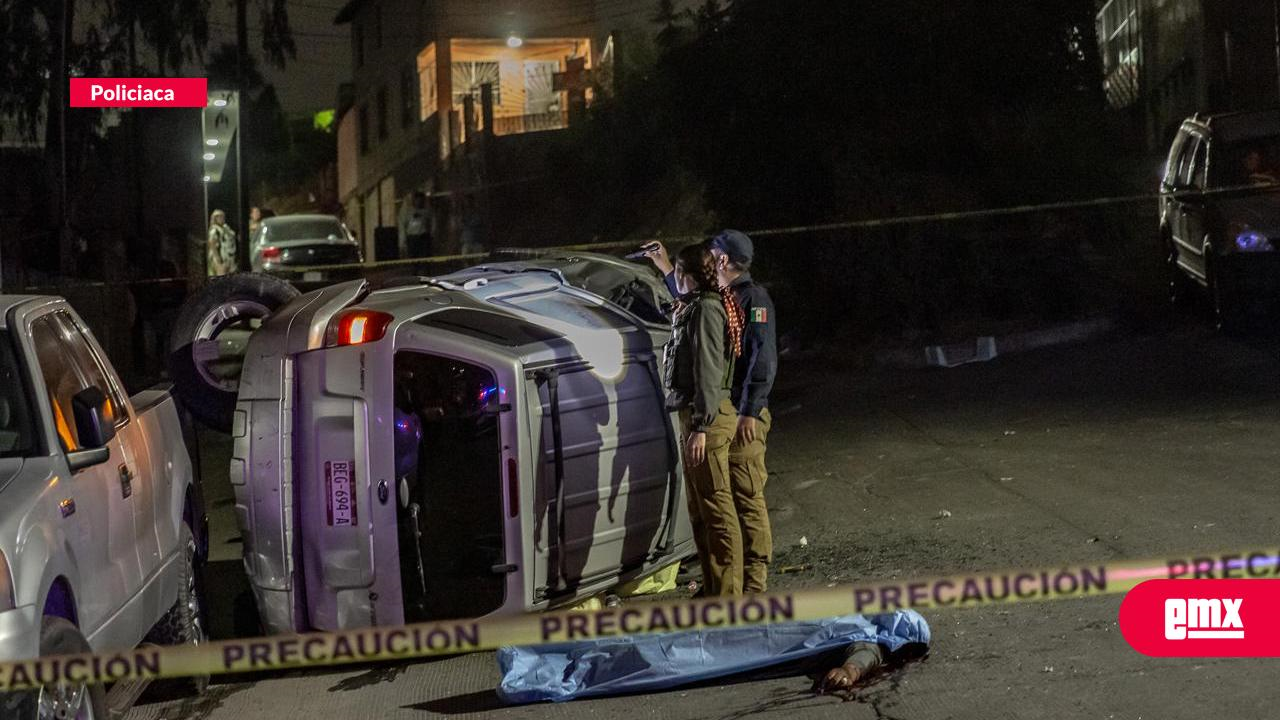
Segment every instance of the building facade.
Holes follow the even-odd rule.
[[[1277,107],[1280,102],[1280,0],[1107,0],[1099,3],[1096,25],[1108,98],[1113,107],[1129,111],[1142,127],[1148,150],[1164,150],[1181,121],[1192,114]]]
[[[354,92],[349,107],[341,108],[338,123],[338,193],[348,225],[365,242],[367,258],[385,259],[405,250],[403,216],[415,191],[429,194],[435,253],[481,249],[476,229],[488,223],[491,192],[480,193],[477,188],[518,182],[511,158],[521,158],[530,173],[537,173],[537,148],[550,134],[568,127],[606,82],[614,59],[616,27],[646,21],[653,8],[649,2],[620,3],[610,0],[351,0],[337,15],[334,23],[350,28]]]

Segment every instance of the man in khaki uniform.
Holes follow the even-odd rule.
[[[772,535],[765,498],[767,437],[771,428],[771,416],[768,406],[768,397],[775,379],[777,362],[775,309],[768,292],[751,278],[749,268],[753,258],[753,244],[748,236],[736,230],[725,230],[710,240],[709,245],[716,258],[719,282],[733,291],[745,318],[741,355],[736,362],[731,397],[739,415],[738,428],[730,448],[729,459],[732,486],[743,538],[744,592],[761,593],[767,591],[767,569],[772,556]]]
[[[728,454],[733,500],[739,520],[742,539],[743,590],[748,594],[767,591],[767,568],[772,556],[772,537],[765,496],[767,439],[771,426],[768,397],[773,385],[777,367],[776,322],[774,306],[768,292],[750,278],[749,269],[753,256],[753,244],[747,235],[735,230],[724,230],[709,241],[708,246],[716,258],[719,284],[733,291],[745,319],[741,353],[735,362],[731,400],[739,416],[738,425]],[[664,275],[673,294],[677,295],[672,264],[664,247],[658,242],[644,248],[646,255]]]

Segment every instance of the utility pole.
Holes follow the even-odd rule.
[[[1278,95],[1280,93],[1280,0],[1273,0],[1273,23],[1275,43],[1275,57],[1277,76],[1277,85]],[[1277,96],[1280,100],[1280,95]]]
[[[236,143],[236,220],[233,225],[237,233],[237,269],[248,271],[249,267],[249,245],[247,215],[247,189],[245,185],[245,174],[242,162],[245,155],[241,152],[245,133],[245,106],[249,99],[245,79],[245,71],[248,60],[247,0],[235,0],[237,43],[237,61],[236,65],[238,98],[236,105],[237,118]]]
[[[58,31],[60,35],[59,48],[59,67],[54,79],[57,89],[59,115],[60,213],[59,242],[60,260],[60,274],[67,275],[72,268],[70,218],[68,203],[67,148],[66,115],[68,103],[67,91],[69,86],[67,70],[67,45],[71,36],[69,11],[70,0],[62,0]]]

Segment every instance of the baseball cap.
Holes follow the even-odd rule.
[[[743,232],[731,229],[726,229],[714,236],[709,243],[710,248],[721,250],[730,260],[736,264],[745,266],[751,263],[753,256],[753,244],[750,238]]]

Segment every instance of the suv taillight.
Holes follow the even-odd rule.
[[[360,308],[352,308],[340,313],[330,322],[326,336],[326,346],[330,347],[355,345],[374,342],[383,338],[394,317],[388,313]]]
[[[262,260],[267,261],[279,259],[282,253],[279,248],[272,246],[261,248],[260,252]]]

